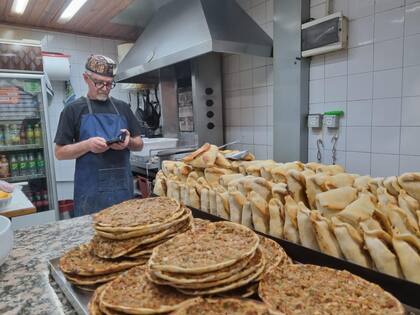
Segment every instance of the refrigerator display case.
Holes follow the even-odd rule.
[[[53,161],[53,152],[47,110],[47,99],[43,74],[15,73],[0,73],[0,179],[13,183],[23,183],[23,191],[35,206],[38,212],[55,211],[55,218],[58,219],[58,206]]]

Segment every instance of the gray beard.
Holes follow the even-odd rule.
[[[107,95],[99,94],[98,94],[96,98],[98,99],[96,100],[105,101],[109,98],[108,97]]]

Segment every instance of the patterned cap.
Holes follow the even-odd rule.
[[[86,70],[88,70],[94,73],[101,75],[110,77],[114,77],[114,72],[116,65],[116,63],[110,58],[103,55],[90,55],[88,58],[85,66]]]

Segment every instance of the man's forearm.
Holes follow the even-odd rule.
[[[130,139],[128,145],[128,149],[134,151],[138,151],[142,150],[143,146],[143,142],[140,136],[136,136],[138,137],[130,137]]]
[[[63,160],[76,159],[90,151],[89,148],[87,141],[85,141],[87,140],[76,143],[67,145],[56,145],[55,148],[55,155],[58,160]]]

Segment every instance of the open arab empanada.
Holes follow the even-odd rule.
[[[205,168],[214,166],[217,157],[218,149],[217,147],[208,143],[207,143],[195,151],[188,155],[183,158],[183,162],[184,162],[196,168],[200,168],[203,169]]]

